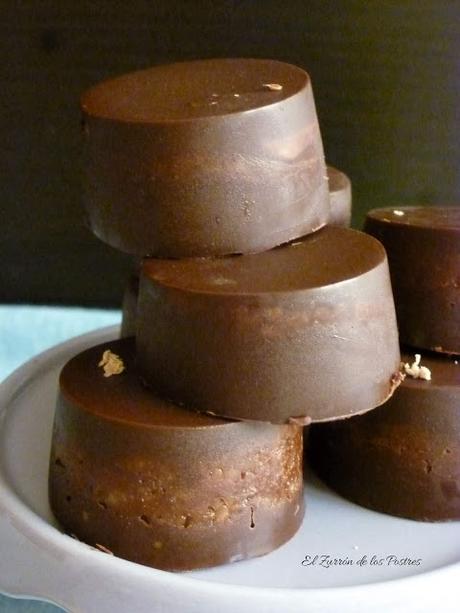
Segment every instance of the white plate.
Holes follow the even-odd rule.
[[[151,569],[102,553],[62,533],[51,515],[47,499],[47,469],[58,374],[63,363],[73,355],[87,347],[116,337],[118,329],[114,327],[73,339],[46,352],[21,367],[0,386],[0,590],[10,594],[42,598],[58,604],[74,612],[134,612],[229,613],[241,612],[288,613],[296,611],[321,612],[394,612],[458,611],[458,601],[454,596],[460,576],[460,523],[430,524],[394,518],[363,509],[340,498],[314,479],[307,483],[307,513],[302,528],[292,540],[278,550],[264,557],[208,570],[177,574]],[[347,564],[326,567],[321,556],[352,561]],[[412,565],[389,563],[387,556],[421,561]],[[307,556],[316,557],[311,565],[301,565]],[[371,564],[373,556],[382,564]],[[359,565],[365,555],[368,563]]]

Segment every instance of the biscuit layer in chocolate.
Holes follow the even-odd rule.
[[[291,538],[299,526],[303,517],[302,474],[302,430],[297,426],[274,426],[269,424],[233,422],[185,410],[160,399],[144,388],[136,374],[133,338],[103,344],[85,351],[69,361],[62,371],[53,436],[50,470],[50,500],[53,511],[64,528],[86,543],[111,550],[114,554],[133,561],[163,569],[180,570],[212,566],[265,554]],[[120,374],[106,377],[98,364],[105,349],[122,357],[126,369]]]
[[[86,144],[86,204],[92,228],[98,237],[119,249],[143,256],[180,257],[260,252],[325,226],[329,218],[329,199],[323,150],[309,76],[300,68],[276,61],[252,59],[217,59],[181,63],[156,67],[123,76],[97,85],[81,96]]]
[[[365,234],[353,230],[329,226],[298,241],[261,254],[215,259],[162,260],[146,259],[143,264],[138,305],[137,341],[139,368],[146,382],[164,396],[193,408],[239,419],[252,419],[283,423],[297,417],[304,422],[334,419],[366,411],[384,402],[392,392],[395,382],[393,375],[399,368],[399,351],[395,313],[385,252],[379,242]]]

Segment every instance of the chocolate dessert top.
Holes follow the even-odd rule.
[[[412,206],[410,207],[389,207],[370,210],[367,214],[367,218],[377,221],[386,222],[403,226],[412,226],[416,227],[460,231],[460,207],[452,206]]]
[[[131,427],[136,424],[143,427],[188,428],[204,428],[236,424],[238,423],[193,411],[188,411],[174,404],[159,398],[142,384],[135,367],[135,339],[129,338],[104,343],[84,351],[73,358],[63,367],[60,377],[60,390],[66,399],[81,409],[108,420],[127,424]],[[122,360],[124,370],[118,374],[104,377],[104,369],[99,365],[105,351],[110,351]]]
[[[321,230],[281,247],[257,254],[210,259],[200,258],[173,260],[145,259],[143,263],[143,272],[145,276],[156,281],[162,285],[194,292],[222,294],[254,294],[306,290],[334,284],[363,275],[385,260],[386,256],[382,246],[376,239],[361,232],[345,228],[327,226]]]
[[[309,77],[302,69],[279,61],[259,59],[213,59],[178,63],[150,68],[132,73],[100,83],[84,93],[81,99],[82,108],[90,115],[119,121],[148,123],[179,122],[195,119],[245,112],[276,104],[296,94],[309,85]]]

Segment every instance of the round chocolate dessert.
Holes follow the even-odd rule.
[[[137,343],[139,369],[145,381],[163,396],[192,408],[234,418],[282,423],[295,419],[302,423],[334,419],[366,411],[384,402],[397,384],[400,358],[395,314],[385,251],[379,242],[367,235],[353,230],[329,226],[295,242],[261,254],[212,259],[165,260],[145,259],[142,268],[138,302]]]
[[[412,346],[450,354],[460,354],[460,207],[402,207],[371,210],[367,215],[364,230],[382,242],[387,251],[398,319],[401,342]]]
[[[121,338],[132,336],[135,336],[136,332],[137,310],[137,305],[139,289],[139,274],[132,274],[129,278],[124,291],[122,305],[122,313],[121,330],[120,334]]]
[[[345,227],[350,227],[352,202],[351,183],[349,179],[345,174],[333,167],[327,165],[327,172],[329,183],[331,214],[329,225],[333,225]],[[131,275],[126,286],[123,298],[122,309],[121,337],[136,335],[137,303],[139,290],[139,276],[137,272],[136,274]]]
[[[86,145],[86,204],[92,229],[98,237],[117,248],[140,256],[181,257],[260,252],[316,230],[326,224],[329,218],[329,199],[323,150],[310,79],[302,69],[278,61],[254,59],[217,59],[180,63],[147,69],[104,82],[85,92],[81,99]]]
[[[460,364],[452,358],[434,354],[424,354],[420,363],[431,372],[431,380],[415,379],[408,375],[386,404],[367,414],[339,422],[310,427],[309,452],[311,464],[325,482],[343,496],[358,504],[388,514],[420,520],[434,521],[460,519]],[[409,364],[414,363],[414,354],[403,354],[403,361]]]
[[[302,432],[299,426],[274,426],[269,424],[233,422],[186,410],[159,399],[139,382],[135,371],[134,339],[123,339],[94,347],[72,358],[62,370],[53,435],[50,465],[50,499],[52,510],[63,527],[83,541],[126,559],[163,569],[180,570],[212,566],[265,554],[291,538],[298,528],[303,517],[302,474]]]
[[[329,225],[349,227],[351,222],[352,204],[352,192],[350,179],[341,171],[331,166],[327,166],[327,171],[330,199],[330,216]]]

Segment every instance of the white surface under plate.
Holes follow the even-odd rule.
[[[278,550],[264,557],[207,570],[185,573],[169,573],[134,564],[98,551],[62,533],[51,515],[47,499],[47,474],[51,432],[59,369],[68,358],[85,348],[116,336],[118,328],[109,328],[71,340],[48,351],[24,365],[4,382],[0,390],[0,591],[14,595],[42,598],[56,603],[73,612],[98,613],[134,612],[229,613],[241,612],[288,613],[296,611],[321,612],[399,612],[458,611],[458,600],[455,596],[460,578],[460,523],[429,524],[394,518],[363,509],[337,496],[313,478],[307,484],[307,512],[302,528],[292,540]],[[327,560],[344,559],[346,564],[328,566]],[[312,563],[303,565],[307,555]]]

